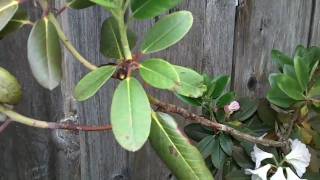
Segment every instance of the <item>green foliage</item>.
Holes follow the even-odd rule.
[[[12,18],[0,32],[0,39],[1,39],[7,35],[17,30],[29,22],[28,20],[28,16],[25,10],[19,7],[15,14]]]
[[[83,78],[81,79],[75,88],[74,94],[75,98],[79,101],[83,101],[86,100],[96,94],[99,89],[109,80],[116,70],[116,66],[103,66],[89,73]]]
[[[122,6],[123,0],[90,0],[90,1],[99,5],[109,10],[115,9],[119,9]]]
[[[83,9],[91,6],[95,4],[92,2],[89,1],[91,0],[68,0],[68,7],[75,9]]]
[[[136,151],[142,147],[147,140],[150,132],[151,120],[151,108],[149,103],[148,98],[143,88],[139,82],[135,78],[131,77],[122,81],[117,88],[115,92],[112,100],[111,111],[111,123],[113,128],[113,132],[116,139],[122,147],[130,151]]]
[[[177,179],[190,179],[213,180],[212,174],[210,172],[207,168],[203,159],[199,152],[179,130],[175,121],[172,117],[167,114],[161,113],[152,113],[152,124],[151,133],[149,139],[151,144],[153,148],[170,169]]]
[[[22,97],[22,90],[20,85],[16,78],[9,72],[5,69],[1,67],[0,68],[0,105],[1,103],[10,104],[15,104],[19,103]]]
[[[160,0],[162,1],[156,0],[133,0],[132,5],[132,12],[134,17],[138,19],[149,19],[159,15],[167,11],[171,8],[175,7],[177,5],[183,1],[181,0]]]
[[[62,58],[60,45],[58,36],[57,32],[53,24],[45,17],[37,22],[34,26],[29,36],[28,41],[28,58],[31,69],[34,76],[39,83],[44,87],[51,90],[58,86],[60,84],[61,76],[62,76],[61,63]]]
[[[14,0],[2,0],[4,1],[0,1],[0,31],[2,31],[4,27],[8,24],[11,19],[15,14],[18,9],[18,1]]]
[[[123,49],[121,44],[121,40],[119,28],[117,21],[114,17],[108,17],[103,23],[101,31],[100,50],[100,51],[105,57],[119,59],[124,59],[124,54]],[[136,37],[135,33],[128,29],[127,34],[129,45],[131,49],[135,47],[137,37]]]
[[[142,44],[142,53],[147,54],[157,52],[165,49],[175,44],[183,38],[188,32],[190,30],[193,23],[193,17],[191,13],[192,12],[184,11],[179,11],[166,16],[160,20],[148,31]]]

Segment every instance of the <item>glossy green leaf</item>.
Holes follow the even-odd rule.
[[[289,57],[278,50],[273,49],[271,52],[272,60],[273,60],[277,63],[282,67],[286,64],[289,65],[293,65],[293,60]]]
[[[301,88],[299,84],[296,80],[291,77],[287,75],[282,75],[278,77],[277,83],[278,87],[287,95],[291,98],[295,100],[304,100],[305,98],[303,94],[303,90]]]
[[[252,116],[257,110],[258,106],[259,105],[257,100],[249,98],[240,98],[238,101],[240,105],[240,110],[235,113],[232,117],[232,119],[234,119],[242,121],[246,120]]]
[[[152,18],[161,14],[176,6],[183,1],[181,0],[160,0],[162,1],[156,0],[133,0],[132,5],[132,13],[135,18],[140,19],[145,19]]]
[[[240,146],[233,146],[232,156],[235,161],[239,167],[240,166],[242,168],[249,168],[249,169],[253,168],[253,163],[251,159],[247,154],[245,150],[245,149]],[[252,148],[250,145],[249,153],[251,153],[252,149]]]
[[[219,137],[219,139],[220,145],[222,149],[226,154],[230,156],[232,155],[233,143],[233,142],[229,135],[223,134],[222,133]]]
[[[198,143],[197,147],[201,153],[204,159],[205,159],[210,156],[214,147],[212,147],[216,144],[214,142],[216,141],[216,137],[212,135],[208,136],[204,138]]]
[[[189,141],[180,131],[176,123],[172,117],[166,114],[162,113],[157,114],[153,113],[151,133],[149,139],[151,144],[153,148],[165,163],[175,176],[177,179],[208,180],[213,180],[212,174],[208,169],[199,151]]]
[[[9,72],[5,69],[1,67],[0,68],[0,105],[1,103],[10,104],[15,104],[19,103],[22,98],[22,90],[20,85],[16,78]]]
[[[51,90],[58,86],[60,82],[62,74],[61,65],[61,61],[62,59],[60,46],[59,39],[57,32],[54,26],[46,17],[36,22],[29,36],[28,43],[28,58],[31,69],[34,76],[39,83],[44,87]]]
[[[226,93],[217,99],[217,107],[222,108],[227,105],[231,103],[235,98],[235,93],[233,92],[230,92]]]
[[[28,23],[29,23],[28,18],[27,12],[24,10],[25,9],[19,8],[16,12],[12,19],[11,19],[8,23],[0,32],[0,39],[9,34],[19,29],[20,28],[24,25]]]
[[[111,122],[114,135],[119,144],[124,148],[130,151],[136,151],[142,147],[147,140],[150,132],[151,120],[151,109],[147,95],[141,85],[135,78],[131,77],[121,81],[115,92],[112,100],[111,111]]]
[[[116,9],[121,7],[123,1],[121,0],[122,1],[118,0],[90,0],[91,2],[96,3],[96,4],[105,8],[109,10],[112,9]]]
[[[0,31],[7,25],[18,9],[18,3],[20,3],[16,0],[0,0]]]
[[[193,124],[188,124],[188,125],[184,127],[184,131],[188,137],[197,142],[208,136],[213,136],[214,134],[213,130],[209,130],[209,129],[203,127],[201,124],[197,123],[191,123]]]
[[[211,160],[213,164],[217,169],[221,169],[223,167],[226,157],[226,155],[220,145],[220,141],[218,138],[214,143],[211,156]]]
[[[196,72],[191,69],[186,68],[181,66],[174,66],[177,71],[179,75],[180,80],[180,84],[177,88],[176,90],[178,94],[180,94],[189,97],[197,98],[203,95],[203,94],[206,90],[206,86],[203,83],[203,76],[202,76]]]
[[[109,80],[116,70],[116,66],[104,66],[92,71],[85,76],[85,77],[81,79],[75,88],[74,94],[75,98],[79,101],[83,101],[86,100],[96,94],[99,89]]]
[[[124,59],[124,55],[121,43],[121,39],[119,29],[117,23],[117,22],[114,17],[108,17],[103,23],[101,31],[100,50],[100,51],[105,57],[119,59]],[[127,31],[127,35],[130,48],[132,48],[135,46],[137,37],[136,36],[132,31],[128,29]]]
[[[251,176],[250,175],[246,175],[243,170],[233,170],[233,171],[227,174],[225,178],[225,180],[251,180]]]
[[[223,93],[227,86],[230,82],[230,77],[226,75],[222,75],[217,77],[213,80],[215,84],[215,87],[212,93],[212,94],[209,95],[213,98],[214,98],[214,99],[219,97]]]
[[[311,81],[313,77],[313,76],[318,68],[318,66],[320,62],[320,60],[316,61],[311,69],[309,77],[309,81]]]
[[[283,67],[283,73],[295,79],[297,79],[297,77],[294,67],[290,65],[285,64]]]
[[[180,83],[180,80],[179,75],[177,71],[174,66],[169,63],[168,62],[161,59],[150,59],[140,64],[140,74],[144,81],[145,81],[152,86],[161,89],[167,89],[175,91],[175,90]]]
[[[297,79],[301,88],[301,89],[305,90],[307,87],[309,80],[309,70],[308,66],[304,60],[304,59],[299,56],[296,56],[294,59],[294,68],[296,73]]]
[[[95,4],[89,0],[68,0],[68,7],[75,9],[83,9],[91,6]]]
[[[185,103],[186,103],[193,106],[201,106],[202,104],[202,99],[200,98],[193,98],[185,96],[179,94],[175,94],[178,98],[179,99]]]
[[[191,27],[193,23],[193,17],[191,13],[192,12],[184,11],[179,11],[166,16],[157,22],[148,32],[142,44],[142,53],[147,54],[157,52],[165,49],[175,44],[183,38],[191,28]]]
[[[276,119],[277,119],[277,115],[275,111],[271,108],[269,103],[265,100],[261,100],[259,103],[259,105],[257,111],[259,117],[264,123],[265,124],[271,127],[274,127]]]
[[[317,79],[316,81],[310,89],[308,93],[308,97],[319,97],[320,95],[320,79]]]

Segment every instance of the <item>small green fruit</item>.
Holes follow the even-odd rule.
[[[10,105],[19,103],[22,97],[22,92],[21,87],[19,83],[15,77],[9,72],[5,69],[1,67],[0,68],[0,103],[10,104],[12,104]]]

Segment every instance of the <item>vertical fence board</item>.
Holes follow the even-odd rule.
[[[312,26],[310,30],[310,42],[309,42],[311,46],[319,46],[320,44],[320,2],[316,0],[314,0],[313,9],[314,7],[313,12],[312,22]]]
[[[236,24],[234,66],[234,84],[233,84],[235,91],[242,95],[246,95],[254,97],[260,97],[264,96],[268,88],[268,77],[270,73],[276,71],[276,69],[271,60],[271,50],[275,48],[290,54],[294,51],[296,45],[300,44],[307,45],[310,23],[312,4],[312,0],[267,0],[245,0],[240,3]]]

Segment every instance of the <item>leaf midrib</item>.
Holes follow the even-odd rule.
[[[19,3],[16,1],[12,1],[11,3],[7,4],[7,5],[2,7],[1,9],[0,7],[0,12],[5,10],[9,8],[14,5],[17,5]]]

